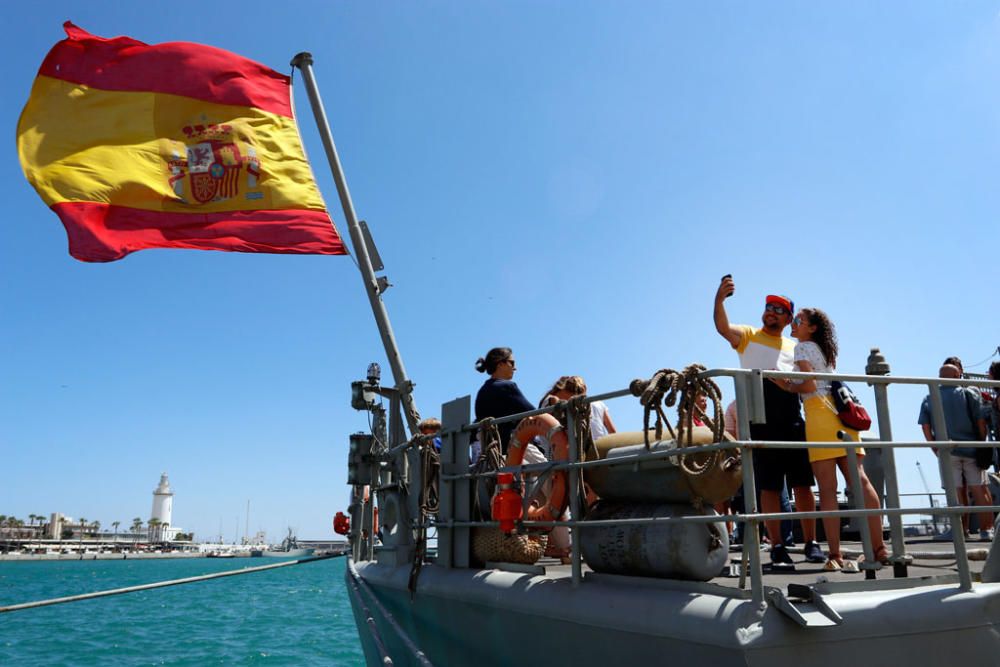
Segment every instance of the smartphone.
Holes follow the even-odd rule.
[[[722,278],[720,282],[732,278],[732,274],[727,274],[722,277]],[[731,289],[727,295],[726,293],[726,298],[727,298],[733,295],[735,288]]]

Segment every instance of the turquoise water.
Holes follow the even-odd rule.
[[[334,559],[232,577],[10,613],[0,614],[0,665],[326,665],[361,666],[364,662],[344,581],[345,559]],[[0,606],[267,564],[267,559],[195,559],[167,560],[0,562]]]

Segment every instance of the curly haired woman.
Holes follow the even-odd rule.
[[[796,369],[803,372],[830,373],[835,368],[838,348],[834,325],[823,310],[803,307],[793,318],[790,334],[800,342],[795,346],[794,359]],[[788,391],[800,394],[804,404],[806,436],[808,442],[831,442],[840,440],[839,432],[844,431],[855,443],[860,440],[858,432],[843,425],[838,418],[831,394],[830,381],[821,379],[802,380],[774,380],[778,385]],[[837,510],[837,467],[849,486],[851,481],[846,448],[809,448],[809,457],[819,489],[821,511]],[[855,572],[859,569],[854,561],[845,561],[840,550],[840,517],[823,517],[823,523],[829,548],[829,555],[824,570]],[[868,518],[875,560],[887,562],[888,554],[883,538],[881,516],[872,516]],[[866,507],[872,509],[880,508],[879,499],[861,464],[865,451],[858,447],[858,472]]]

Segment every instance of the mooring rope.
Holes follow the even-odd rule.
[[[649,432],[649,420],[651,413],[656,412],[655,432],[657,441],[662,438],[662,427],[665,423],[672,439],[676,440],[678,445],[690,447],[693,442],[693,419],[696,414],[711,429],[714,443],[722,442],[724,435],[725,419],[721,405],[721,390],[712,379],[699,376],[706,368],[699,364],[691,364],[679,372],[672,369],[660,369],[648,380],[635,379],[630,385],[630,392],[639,399],[644,408],[644,440],[646,448],[650,449]],[[728,454],[719,450],[710,453],[704,460],[697,460],[692,456],[682,456],[678,464],[688,476],[699,476],[713,469]],[[667,418],[661,406],[672,407],[679,398],[677,428],[683,437],[679,439],[677,434]],[[697,406],[697,397],[702,394],[713,403],[713,418],[709,416]]]
[[[197,582],[212,579],[245,574],[319,561],[346,555],[341,553],[294,560],[285,562],[203,575],[134,586],[50,599],[0,607],[0,613],[12,612],[39,607],[111,596],[158,588]]]

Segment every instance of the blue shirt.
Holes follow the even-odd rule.
[[[512,380],[501,380],[490,377],[486,381],[477,394],[475,402],[475,418],[477,422],[487,417],[499,418],[535,409]],[[517,424],[516,421],[498,425],[498,429],[501,440],[502,451],[506,453],[510,436]]]
[[[972,418],[979,418],[982,413],[982,405],[981,398],[978,392],[963,387],[943,386],[940,390],[947,431],[949,439],[956,441],[974,441],[979,440],[978,427]],[[931,424],[930,400],[928,395],[922,402],[918,420],[919,425]],[[975,457],[976,448],[954,448],[953,454],[964,457],[971,458]]]

